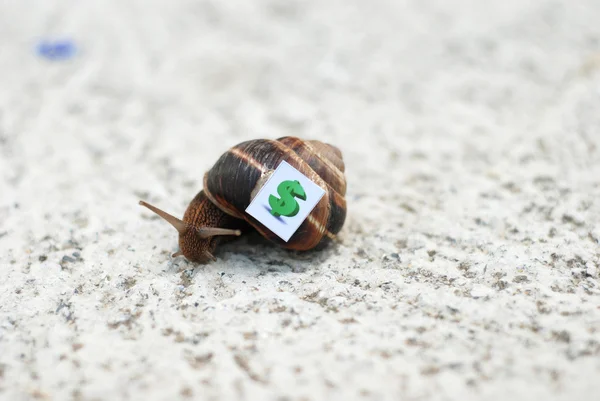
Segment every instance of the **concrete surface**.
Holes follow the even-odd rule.
[[[33,400],[590,400],[600,392],[600,203],[600,4],[597,0],[257,1],[23,1],[0,4],[0,400]],[[338,244],[320,253],[292,254],[250,236],[220,248],[216,262],[202,267],[168,256],[177,249],[176,232],[136,204],[142,197],[180,216],[201,185],[202,175],[228,147],[247,139],[293,135],[330,141],[343,150],[347,166],[349,217]],[[49,61],[35,54],[37,40],[67,37],[75,42],[79,52],[71,60]]]

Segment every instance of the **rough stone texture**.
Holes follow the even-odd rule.
[[[403,0],[217,1],[21,1],[0,4],[0,399],[5,400],[355,400],[590,400],[600,391],[600,203],[600,2],[596,0],[560,1]],[[323,139],[341,147],[347,164],[349,217],[338,244],[320,253],[296,254],[275,248],[253,235],[221,247],[216,262],[201,267],[168,256],[177,249],[176,232],[136,204],[141,197],[180,216],[201,185],[202,175],[226,148],[247,139],[287,135]],[[39,38],[72,37],[80,50],[72,60],[51,62],[34,54]]]

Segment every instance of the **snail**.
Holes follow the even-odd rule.
[[[184,256],[191,262],[204,263],[216,259],[214,255],[215,247],[227,236],[238,236],[250,226],[257,230],[263,237],[284,248],[301,251],[321,248],[334,239],[343,226],[346,216],[346,180],[344,175],[345,167],[340,150],[335,146],[316,140],[306,140],[287,136],[275,140],[259,139],[239,143],[224,153],[203,177],[203,188],[190,203],[181,220],[143,201],[138,202],[160,216],[176,228],[179,234],[179,250],[172,257]],[[282,161],[287,162],[324,190],[325,194],[287,242],[280,238],[245,211],[249,204]]]

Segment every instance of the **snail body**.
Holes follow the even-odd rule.
[[[284,137],[276,140],[260,139],[243,142],[233,147],[223,154],[205,175],[203,181],[204,189],[198,193],[189,205],[182,221],[142,201],[140,203],[158,214],[173,225],[179,232],[180,251],[173,256],[183,255],[189,260],[195,262],[205,262],[214,258],[213,253],[222,236],[240,235],[249,225],[256,229],[263,237],[284,248],[303,251],[323,247],[334,238],[343,226],[346,215],[346,180],[344,174],[345,169],[341,152],[334,146],[316,140],[307,141],[294,137]],[[287,242],[277,236],[261,223],[245,211],[248,206],[259,191],[282,161],[287,162],[324,190],[325,194]]]

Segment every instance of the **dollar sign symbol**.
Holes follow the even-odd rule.
[[[269,205],[272,207],[271,214],[277,217],[281,215],[288,217],[294,217],[299,211],[299,205],[295,198],[296,197],[306,201],[306,195],[304,190],[300,183],[296,180],[289,180],[281,182],[278,186],[277,191],[280,199],[273,195],[269,195]]]

